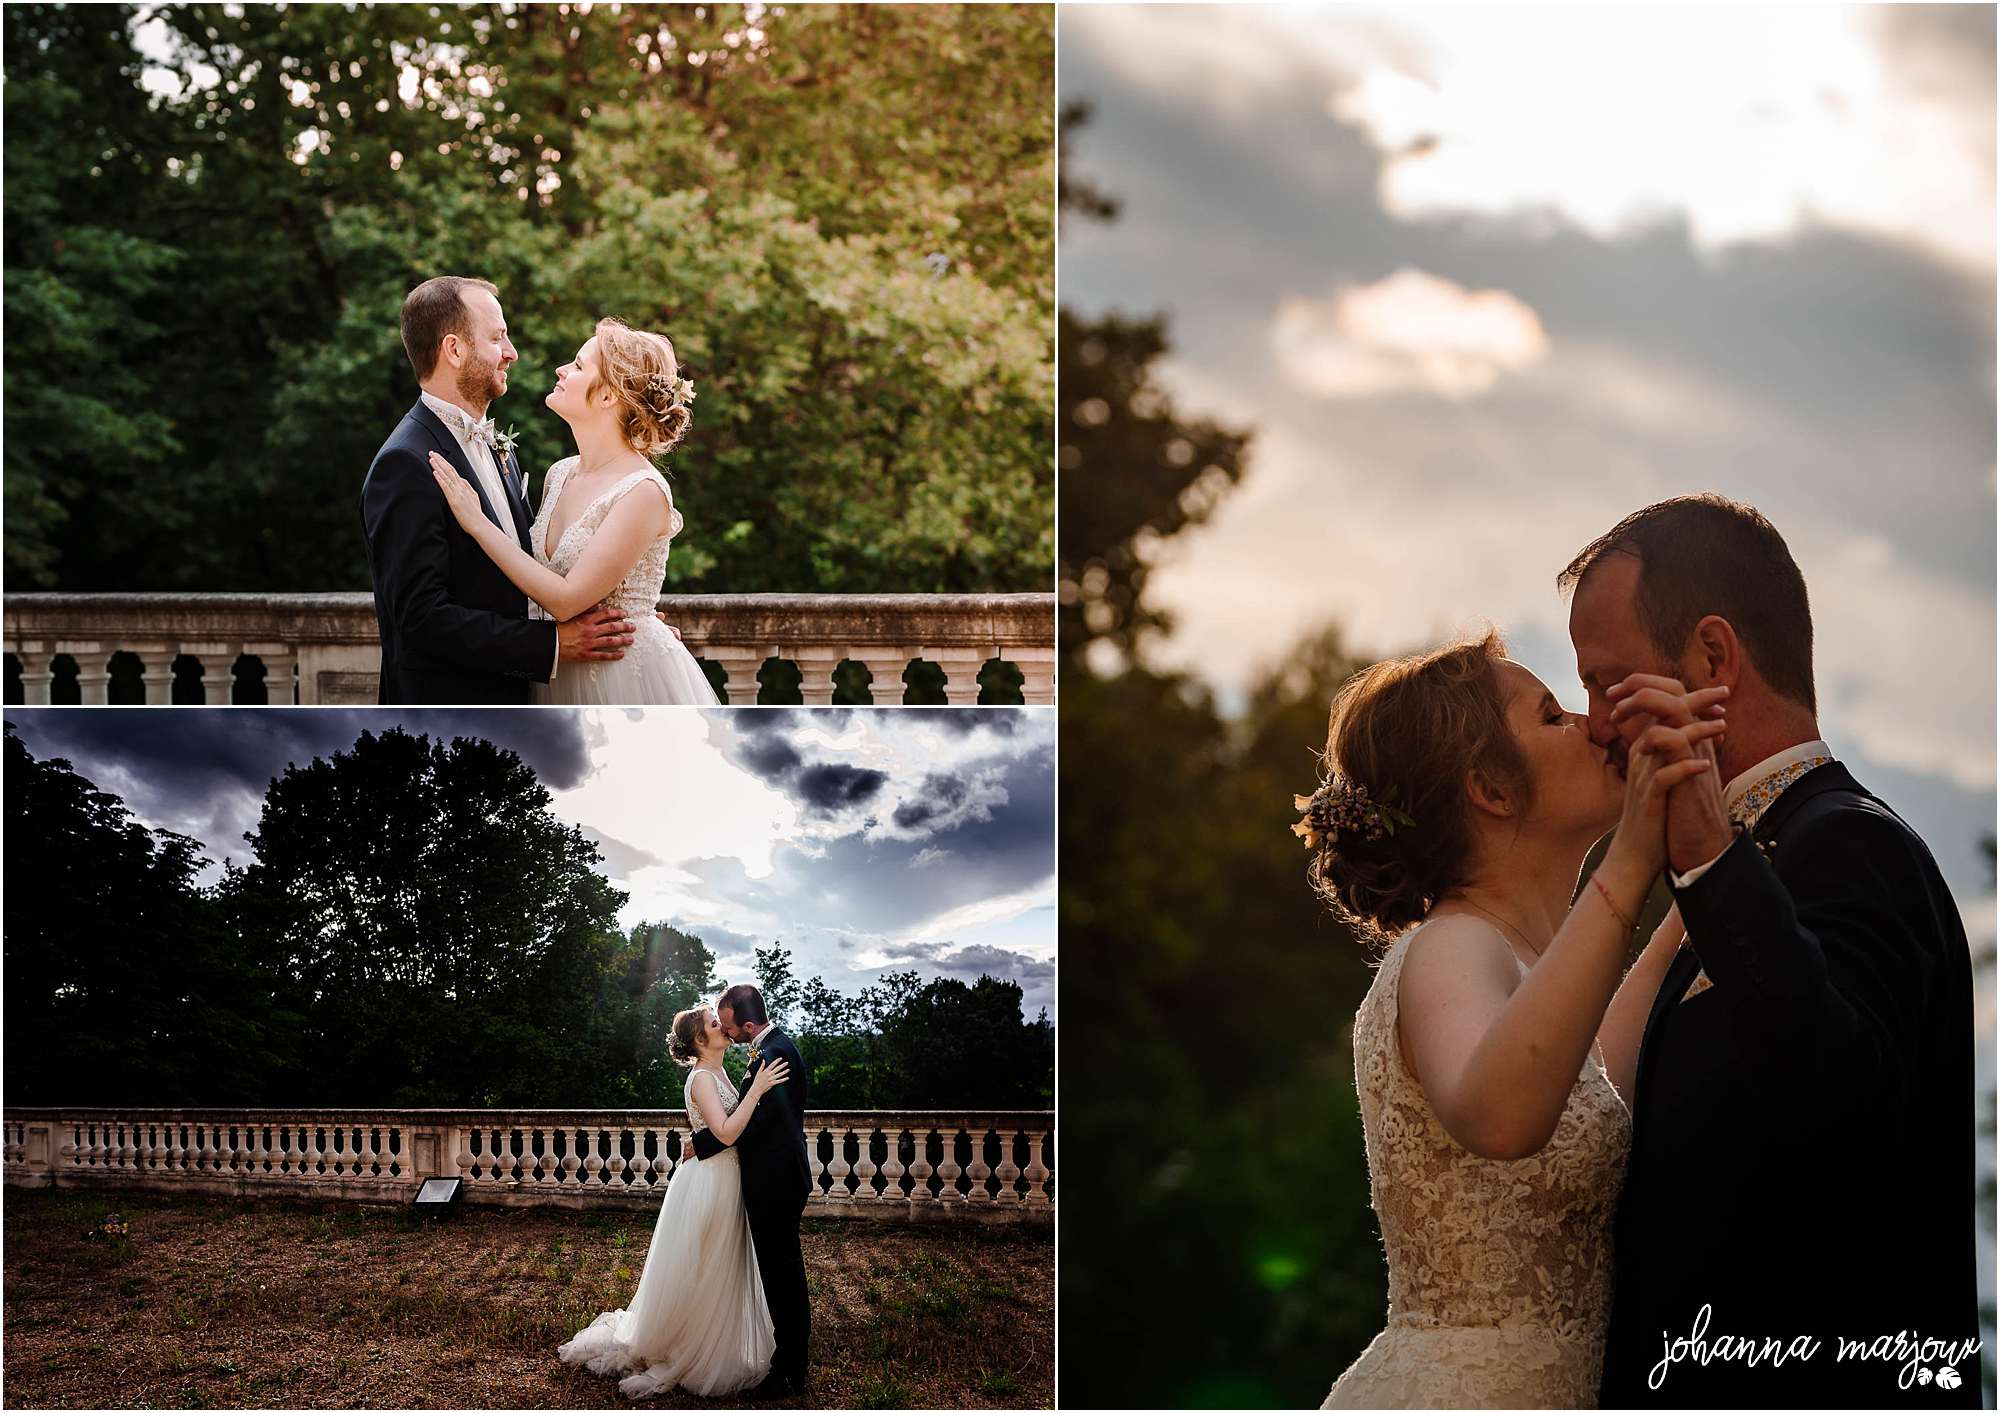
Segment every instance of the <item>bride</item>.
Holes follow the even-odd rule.
[[[1690,694],[1631,746],[1621,786],[1617,761],[1590,741],[1585,718],[1563,711],[1543,684],[1488,637],[1376,666],[1347,683],[1333,704],[1323,786],[1298,804],[1316,890],[1364,935],[1393,939],[1354,1020],[1353,1046],[1371,1189],[1389,1267],[1388,1325],[1335,1383],[1324,1407],[1585,1407],[1597,1400],[1610,1301],[1610,1228],[1630,1140],[1629,1098],[1647,1013],[1684,933],[1672,911],[1628,973],[1623,970],[1636,919],[1666,858],[1664,800],[1672,786],[1714,767],[1703,743],[1721,734],[1724,687]],[[1615,840],[1579,893],[1576,883],[1587,850],[1615,823]]]
[[[532,616],[564,621],[602,602],[619,610],[634,623],[634,639],[620,660],[566,663],[549,684],[532,689],[537,704],[717,704],[717,697],[695,658],[655,614],[672,538],[684,524],[665,481],[649,459],[676,446],[690,425],[694,387],[680,376],[670,340],[607,317],[558,375],[545,404],[568,422],[579,453],[550,467],[531,534],[532,555],[483,513],[477,492],[439,453],[431,453],[432,471],[457,522],[533,604]]]
[[[709,1398],[753,1387],[767,1375],[775,1339],[742,1200],[737,1154],[730,1146],[707,1160],[684,1156],[671,1177],[636,1291],[627,1308],[606,1312],[557,1350],[560,1361],[602,1374],[626,1373],[619,1388],[629,1399],[643,1398],[678,1387]],[[683,1090],[688,1118],[694,1130],[709,1129],[724,1145],[734,1145],[762,1095],[789,1077],[782,1059],[762,1066],[740,1101],[721,1064],[728,1042],[713,1011],[704,1005],[677,1013],[670,1029],[669,1054],[690,1071]]]

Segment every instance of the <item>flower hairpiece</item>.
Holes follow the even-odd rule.
[[[677,377],[669,378],[665,373],[653,373],[648,380],[648,390],[655,396],[666,396],[668,400],[668,410],[688,404],[695,400],[696,395],[694,385],[689,379]]]
[[[1294,806],[1304,817],[1291,828],[1293,833],[1302,838],[1308,850],[1318,850],[1326,841],[1336,839],[1343,833],[1357,833],[1371,843],[1393,834],[1398,826],[1415,827],[1414,819],[1393,804],[1398,792],[1393,786],[1382,802],[1375,802],[1362,784],[1334,774],[1311,796],[1294,796]]]

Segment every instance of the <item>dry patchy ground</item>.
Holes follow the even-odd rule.
[[[613,1381],[559,1365],[553,1350],[599,1311],[624,1305],[642,1266],[656,1212],[575,1213],[546,1209],[465,1209],[439,1225],[399,1210],[128,1194],[8,1191],[4,1211],[4,1401],[10,1407],[372,1407],[607,1408],[623,1404]],[[804,1240],[813,1315],[811,1407],[1052,1407],[1054,1250],[1047,1235],[986,1228],[808,1219]],[[114,1209],[129,1221],[128,1236],[86,1239],[83,1234]],[[725,1407],[676,1393],[642,1407]]]

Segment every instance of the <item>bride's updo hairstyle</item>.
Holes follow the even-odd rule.
[[[709,1010],[705,1004],[678,1012],[671,1023],[668,1045],[669,1056],[681,1067],[693,1067],[699,1059],[700,1038],[705,1032]]]
[[[600,379],[611,389],[618,402],[621,435],[637,452],[648,457],[665,454],[680,442],[691,424],[692,387],[681,380],[672,342],[663,335],[632,329],[618,318],[604,318],[595,325]]]
[[[1506,653],[1497,632],[1482,638],[1376,664],[1347,681],[1332,703],[1322,788],[1297,804],[1306,817],[1297,828],[1314,853],[1307,873],[1316,891],[1347,921],[1373,940],[1388,940],[1423,919],[1440,898],[1465,881],[1473,843],[1465,783],[1478,771],[1494,786],[1525,798],[1530,785],[1528,765],[1506,716],[1505,701],[1495,665]]]

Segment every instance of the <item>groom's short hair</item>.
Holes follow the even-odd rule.
[[[1710,492],[1671,498],[1637,510],[1583,549],[1558,576],[1558,589],[1568,592],[1608,554],[1629,554],[1639,559],[1639,578],[1633,609],[1652,644],[1668,662],[1678,658],[1698,621],[1709,614],[1719,615],[1730,623],[1762,677],[1778,694],[1816,711],[1812,666],[1812,626],[1806,583],[1779,532],[1756,508]]]
[[[485,279],[440,275],[420,283],[406,297],[401,310],[400,327],[403,346],[420,382],[430,377],[435,368],[443,337],[450,333],[469,340],[472,323],[463,298],[466,288],[479,288],[497,296],[499,287]]]
[[[734,1023],[767,1023],[768,1019],[761,994],[755,986],[745,983],[739,983],[728,988],[722,993],[717,1002],[718,1011],[724,1008],[731,1010]]]

